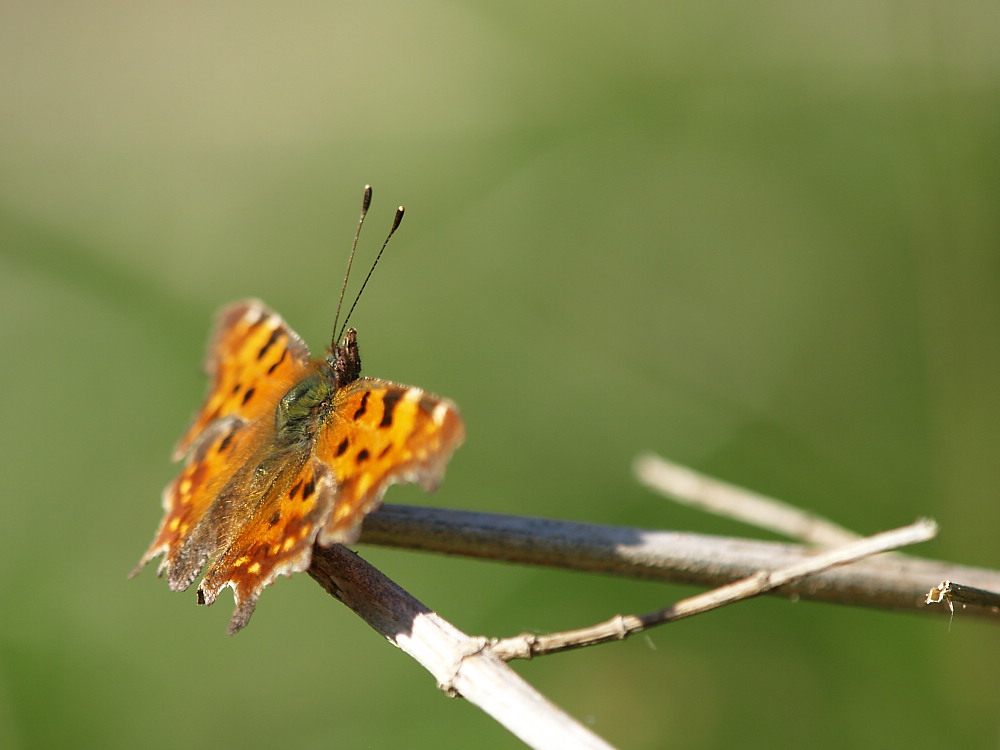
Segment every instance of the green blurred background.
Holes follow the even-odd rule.
[[[942,523],[941,538],[916,552],[975,565],[997,567],[1000,277],[1000,6],[995,3],[447,3],[419,3],[5,3],[0,17],[0,301],[3,311],[2,450],[7,489],[0,529],[0,741],[2,748],[516,747],[520,744],[472,706],[442,696],[429,676],[301,574],[268,589],[247,631],[225,636],[232,598],[198,609],[193,591],[174,595],[151,569],[125,580],[160,521],[159,493],[175,471],[167,456],[204,392],[199,363],[213,312],[247,295],[265,299],[318,350],[326,341],[363,184],[377,191],[362,257],[370,257],[400,202],[409,214],[355,316],[367,373],[434,389],[460,403],[469,433],[438,495],[394,487],[388,501],[757,537],[759,532],[674,506],[643,491],[629,475],[632,457],[648,449],[870,533],[930,514]],[[621,748],[998,747],[996,629],[982,624],[761,598],[617,644],[517,665],[519,673]],[[366,547],[360,552],[466,632],[498,635],[566,628],[665,605],[693,590]]]

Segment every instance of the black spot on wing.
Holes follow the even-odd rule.
[[[228,448],[232,441],[236,432],[236,428],[235,427],[229,431],[220,443],[217,449],[217,453],[222,453]]]
[[[259,351],[256,358],[259,360],[263,358],[267,352],[276,342],[281,334],[281,328],[275,328],[272,332],[268,340]]]
[[[279,359],[270,366],[267,370],[267,374],[272,374],[281,364],[285,360],[288,355],[289,350],[286,346],[283,350],[281,355]]]
[[[382,400],[384,407],[384,411],[382,419],[379,426],[384,428],[391,427],[393,420],[393,413],[398,403],[404,395],[404,389],[393,388],[387,391]]]
[[[362,394],[361,403],[356,411],[353,416],[353,419],[356,420],[360,419],[367,411],[367,403],[370,396],[370,391],[366,391]]]

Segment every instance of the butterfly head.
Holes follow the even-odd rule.
[[[361,364],[357,341],[357,330],[349,327],[341,343],[332,345],[330,350],[326,357],[326,363],[333,370],[335,387],[341,388],[358,379],[361,372]]]

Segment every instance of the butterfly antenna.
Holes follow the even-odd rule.
[[[364,187],[363,202],[356,233],[353,241],[337,305],[333,330],[337,332],[337,324],[340,316],[346,289],[354,257],[359,240],[362,227],[372,199],[372,188],[369,184]],[[336,345],[339,339],[339,335],[335,337],[333,344]]]
[[[392,226],[382,246],[366,276],[345,318],[345,321],[340,330],[334,342],[334,345],[341,340],[343,333],[352,314],[387,245],[389,241],[401,223],[405,210],[404,206],[399,206],[396,213]],[[370,187],[367,194],[370,199]]]

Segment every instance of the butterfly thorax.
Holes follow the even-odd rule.
[[[328,411],[335,388],[332,380],[322,372],[322,362],[320,367],[312,371],[293,385],[280,400],[275,411],[275,441],[278,445],[287,446],[301,445],[311,441],[324,415]]]
[[[296,382],[279,401],[275,411],[275,435],[277,444],[291,447],[311,442],[318,427],[330,409],[335,392],[359,378],[361,366],[355,329],[349,329],[341,345],[333,347],[326,357],[312,361],[309,373]]]

